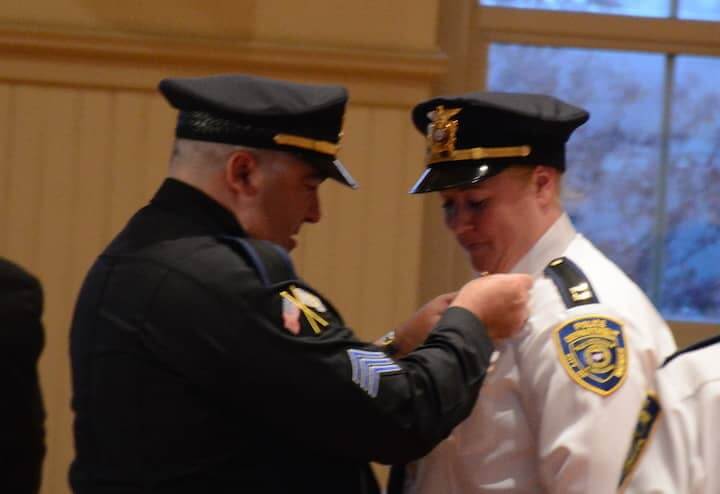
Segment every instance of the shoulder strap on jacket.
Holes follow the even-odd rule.
[[[265,286],[269,286],[292,280],[297,280],[297,278],[292,261],[286,251],[276,244],[266,241],[250,238],[225,236],[221,238],[226,242],[235,250],[243,256],[250,266],[254,269]]]
[[[566,307],[570,308],[582,305],[598,303],[598,300],[590,283],[580,268],[568,258],[564,257],[560,257],[551,261],[544,271],[545,275],[549,277],[556,285],[562,297]]]
[[[712,345],[720,343],[720,335],[715,336],[693,344],[667,357],[663,364],[660,366],[662,367],[666,366],[669,362],[673,360],[679,356],[685,354],[705,348]]]

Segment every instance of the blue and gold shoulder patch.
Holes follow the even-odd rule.
[[[553,330],[553,336],[561,362],[570,377],[582,387],[603,396],[610,395],[622,386],[627,373],[627,351],[621,323],[605,316],[589,315],[564,322]]]
[[[624,484],[634,469],[643,452],[657,419],[661,411],[661,407],[657,398],[653,393],[648,393],[645,400],[639,415],[637,424],[634,431],[630,448],[624,464],[620,480],[620,487]]]

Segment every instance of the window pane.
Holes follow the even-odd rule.
[[[680,0],[679,5],[679,17],[686,19],[706,20],[711,21],[716,20],[720,20],[720,0]]]
[[[494,44],[490,48],[488,87],[492,90],[551,94],[589,110],[591,119],[573,134],[567,148],[566,198],[565,205],[577,227],[649,293],[651,288],[657,201],[656,180],[659,170],[661,115],[664,59],[662,55],[578,49],[555,48]]]
[[[576,11],[582,12],[640,16],[655,17],[668,17],[670,13],[670,0],[542,0],[479,0],[480,4],[488,6],[510,7],[551,10]],[[688,0],[691,1],[709,4],[718,0]]]
[[[672,108],[672,121],[668,183],[668,207],[665,264],[661,303],[666,316],[675,319],[709,319],[720,320],[720,192],[720,91],[720,59],[684,56],[677,58]]]

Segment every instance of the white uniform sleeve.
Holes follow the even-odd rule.
[[[716,494],[720,492],[720,442],[717,438],[717,425],[720,421],[720,338],[715,338],[697,347],[686,350],[657,372],[658,389],[655,408],[646,406],[640,415],[625,469],[625,477],[621,492],[634,494],[657,493]],[[652,415],[657,416],[653,427],[644,429],[643,425]]]
[[[584,372],[570,372],[564,364],[568,357],[556,340],[557,330],[572,320],[585,317],[610,317],[599,303],[567,310],[558,306],[558,313],[549,315],[546,309],[542,316],[531,319],[532,329],[519,350],[520,384],[531,429],[537,432],[537,463],[541,482],[545,491],[557,494],[584,493],[602,494],[615,492],[622,468],[624,458],[648,384],[641,362],[642,356],[633,350],[633,329],[620,320],[627,360],[623,378],[618,386],[604,397],[580,384]],[[586,348],[580,345],[579,351],[593,351]],[[545,326],[550,320],[554,322],[552,326]]]

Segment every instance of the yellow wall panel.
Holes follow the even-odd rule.
[[[148,118],[151,95],[146,93],[117,91],[113,96],[113,151],[109,161],[111,211],[110,216],[111,231],[115,234],[125,225],[130,217],[137,209],[139,205],[145,204],[150,197],[146,190],[146,178],[152,166],[163,170],[167,163],[148,163],[149,137],[149,123]]]
[[[176,113],[158,93],[154,93],[148,102],[147,115],[147,141],[146,152],[143,158],[143,164],[145,168],[144,195],[148,199],[152,197],[167,173],[167,165],[171,156],[173,136],[175,125]]]
[[[361,282],[365,289],[364,306],[369,309],[365,315],[365,324],[377,336],[391,329],[406,318],[416,305],[418,262],[412,251],[419,249],[420,236],[407,227],[407,223],[418,222],[420,205],[407,195],[406,165],[413,159],[408,157],[406,137],[410,127],[407,109],[378,109],[373,112],[369,124],[370,134],[368,144],[369,162],[373,166],[367,170],[366,179],[367,194],[366,198],[365,220],[369,226],[367,235],[362,242],[362,249],[374,270],[364,270]]]
[[[364,0],[348,2],[341,2],[334,0],[314,0],[299,2],[288,2],[284,0],[267,0],[256,3],[257,23],[256,35],[258,39],[286,42],[299,40],[305,43],[335,46],[359,46],[371,48],[434,48],[436,44],[436,29],[435,20],[439,2],[435,0],[400,1],[374,0]]]
[[[111,2],[104,0],[53,0],[53,1],[17,2],[4,2],[0,8],[0,22],[29,23],[39,26],[51,26],[57,28],[79,28],[96,30],[153,33],[164,34],[193,34],[208,37],[221,37],[248,38],[252,36],[255,24],[254,7],[256,0],[214,0],[210,2],[201,0],[128,0],[121,2]]]
[[[67,357],[67,331],[70,321],[70,312],[66,309],[74,304],[74,295],[67,285],[73,267],[70,262],[74,248],[69,230],[73,209],[73,181],[77,178],[73,172],[76,156],[74,142],[77,103],[78,95],[72,90],[52,88],[39,88],[36,95],[42,105],[44,119],[36,123],[38,128],[43,128],[42,161],[38,163],[42,173],[38,182],[36,199],[39,205],[36,223],[36,254],[33,269],[39,274],[47,295],[45,301],[46,345],[41,366],[43,396],[50,410],[46,421],[48,453],[45,471],[46,478],[61,479],[67,474],[65,465],[69,461],[71,449],[66,446],[71,440],[70,431],[72,420],[67,398],[70,394],[70,380],[69,361]]]
[[[113,99],[111,92],[105,91],[80,90],[74,139],[76,148],[75,154],[77,158],[74,169],[73,192],[73,207],[70,230],[73,241],[73,272],[70,283],[74,295],[79,289],[84,273],[107,242],[112,232],[108,220],[110,216],[110,176],[107,171],[113,151],[111,144],[114,138],[112,117]]]
[[[10,162],[11,156],[9,143],[11,138],[11,133],[14,126],[14,103],[12,87],[8,84],[0,83],[0,114],[4,115],[4,118],[0,118],[0,226],[7,225],[7,221],[9,213],[9,205],[8,201],[10,182]],[[0,228],[0,252],[6,251],[6,244],[9,233],[8,228]]]
[[[8,172],[6,207],[6,222],[7,236],[5,248],[9,257],[24,265],[33,265],[38,244],[37,225],[40,205],[38,198],[40,194],[39,185],[41,183],[45,149],[43,144],[47,137],[47,128],[44,124],[47,116],[43,106],[47,98],[39,88],[17,87],[14,90],[14,117],[8,142],[7,160]]]

